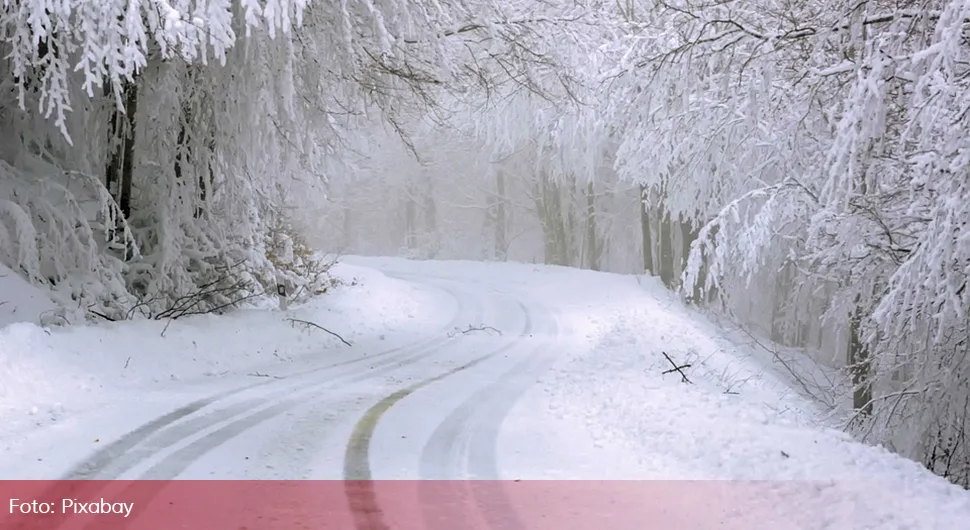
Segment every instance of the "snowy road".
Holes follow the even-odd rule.
[[[156,418],[145,418],[142,424],[74,465],[61,479],[346,479],[350,481],[392,479],[502,479],[496,446],[503,421],[519,396],[555,361],[549,350],[556,344],[558,327],[551,311],[535,301],[515,297],[474,282],[401,274],[399,278],[438,291],[451,299],[451,316],[421,340],[414,340],[340,362],[298,369],[253,383],[213,393]],[[348,481],[347,495],[355,514],[380,513],[377,496]],[[527,451],[535,439],[534,433],[521,437],[518,452]],[[366,517],[357,524],[370,528],[377,524]],[[432,487],[421,495],[442,495]],[[137,500],[141,505],[151,501],[143,495]]]
[[[370,479],[422,479],[413,495],[440,503],[442,495],[472,495],[476,502],[525,502],[526,494],[510,499],[504,482],[441,483],[446,479],[523,479],[522,484],[549,478],[554,489],[532,497],[588,499],[593,487],[576,479],[614,481],[640,506],[646,497],[676,519],[671,528],[847,529],[962,528],[970,516],[970,495],[910,461],[855,441],[825,423],[817,402],[796,392],[767,354],[741,344],[649,280],[553,267],[465,262],[426,262],[389,258],[351,258],[339,270],[345,286],[313,302],[285,311],[254,309],[223,317],[201,317],[174,324],[147,321],[49,331],[26,323],[0,328],[0,478],[162,479],[346,479],[344,496],[357,514],[376,514],[386,507],[389,496],[369,489]],[[689,366],[690,384],[670,372],[668,357]],[[352,347],[325,333],[300,322],[312,322],[343,334]],[[523,510],[483,510],[487,513],[534,513],[534,505]],[[485,528],[532,528],[507,521]],[[730,513],[741,513],[746,519],[725,527]],[[367,519],[358,527],[385,528]],[[604,510],[618,511],[610,499]]]
[[[496,458],[496,440],[502,421],[518,395],[543,372],[553,357],[543,352],[557,341],[557,325],[550,311],[532,300],[524,300],[471,283],[430,277],[407,276],[409,280],[448,294],[455,305],[450,320],[421,340],[399,345],[348,360],[273,377],[199,399],[157,418],[145,418],[145,423],[96,452],[65,474],[64,478],[107,479],[245,478],[250,479],[342,478],[351,479],[438,479],[501,478]]]

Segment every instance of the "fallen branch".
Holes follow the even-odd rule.
[[[790,361],[783,358],[776,348],[769,347],[763,343],[753,334],[745,328],[741,326],[735,326],[742,332],[749,337],[751,341],[765,351],[770,353],[774,359],[782,365],[791,377],[804,391],[808,396],[828,404],[834,407],[834,403],[826,399],[824,395],[820,395],[813,391],[808,385],[804,376],[795,369]],[[826,392],[813,376],[812,384],[820,391],[824,394]],[[832,381],[827,381],[831,388],[835,386]],[[827,378],[827,374],[821,373]]]
[[[342,342],[349,347],[353,345],[347,341],[338,334],[323,327],[315,323],[308,321],[298,319],[288,318],[285,319],[293,323],[298,323],[302,324],[307,328],[313,327],[321,330],[337,338]]]
[[[661,352],[664,356],[673,367],[672,369],[662,372],[662,376],[663,375],[677,371],[682,377],[682,382],[692,383],[683,371],[683,369],[691,367],[691,365],[687,364],[678,366],[671,358],[666,352]]]
[[[485,332],[494,331],[496,334],[501,335],[501,331],[493,327],[489,326],[484,326],[474,327],[469,324],[468,328],[463,330],[457,327],[454,330],[454,331],[448,334],[449,337],[453,337],[460,333],[461,334],[467,334],[471,332],[478,331],[483,331]]]
[[[112,321],[113,322],[117,320],[104,314],[94,310],[89,310],[89,312],[108,321]]]
[[[233,264],[215,267],[221,274],[215,279],[197,286],[195,291],[178,296],[168,304],[166,308],[157,313],[153,314],[149,311],[142,309],[142,313],[149,318],[156,320],[175,319],[189,316],[220,312],[227,308],[236,306],[250,299],[265,295],[265,290],[253,291],[254,282],[236,278],[229,274],[231,270],[243,264],[244,260]],[[166,298],[160,292],[153,296],[143,298],[126,312],[124,319],[129,321],[139,309],[148,307],[152,304]],[[245,292],[251,292],[247,295],[241,295]]]

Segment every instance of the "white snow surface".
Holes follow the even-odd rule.
[[[59,312],[57,306],[43,292],[32,286],[17,274],[0,262],[0,328],[19,322],[29,322],[38,324],[44,321],[56,320],[56,316]]]
[[[344,286],[303,306],[284,311],[271,307],[244,309],[225,316],[203,315],[168,321],[145,320],[73,327],[41,328],[36,322],[36,309],[27,322],[16,322],[0,329],[0,440],[83,412],[98,411],[101,407],[141,400],[148,393],[161,392],[163,401],[170,392],[184,394],[186,398],[210,391],[213,385],[233,386],[240,381],[316,360],[339,361],[354,354],[335,337],[291,319],[313,322],[335,332],[348,341],[383,341],[390,333],[418,333],[448,308],[440,295],[398,280],[391,279],[372,269],[337,263],[332,272]],[[36,299],[39,291],[21,291]]]
[[[798,391],[780,367],[681,303],[653,279],[527,264],[347,257],[333,270],[344,284],[307,304],[287,310],[253,308],[226,315],[44,329],[29,320],[0,327],[0,476],[14,478],[57,478],[105,444],[192,400],[264,380],[267,390],[248,390],[260,403],[272,401],[277,377],[283,393],[298,403],[255,427],[223,436],[218,445],[187,452],[207,431],[195,428],[118,469],[117,478],[340,478],[345,471],[344,450],[355,424],[370,406],[403,387],[434,378],[383,413],[370,441],[371,478],[638,479],[681,481],[761,481],[759,528],[950,529],[970,528],[970,494],[908,460],[859,442],[824,423],[824,408]],[[333,371],[311,386],[286,383],[310,376],[308,370],[430,340],[426,356],[375,373]],[[354,345],[349,348],[334,337],[286,319],[306,320],[333,330]],[[494,355],[468,369],[463,364],[490,350]],[[687,383],[671,364],[684,365]],[[237,396],[228,400],[242,408],[247,402]]]

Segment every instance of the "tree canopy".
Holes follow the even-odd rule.
[[[350,234],[365,225],[385,236],[400,239],[426,255],[472,257],[459,246],[471,234],[494,250],[473,257],[507,259],[524,240],[548,263],[656,274],[690,301],[729,315],[746,329],[845,371],[845,383],[826,384],[857,435],[889,446],[969,488],[970,340],[970,235],[968,24],[970,1],[621,0],[617,1],[467,0],[184,0],[6,1],[0,11],[0,71],[0,260],[36,284],[46,286],[75,319],[187,313],[228,307],[282,283],[313,291],[308,236],[320,241],[357,241]],[[475,195],[475,217],[453,202]],[[375,235],[368,244],[396,251],[403,241],[378,242]],[[403,214],[387,205],[396,196]]]

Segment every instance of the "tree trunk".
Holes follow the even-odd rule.
[[[423,249],[427,258],[433,258],[437,256],[438,248],[437,213],[436,202],[435,203],[433,182],[429,174],[425,178],[424,209],[424,217],[425,241],[427,248]]]
[[[416,249],[417,213],[417,206],[415,198],[415,191],[413,183],[409,181],[406,185],[405,198],[405,242],[407,251],[412,251]]]
[[[119,201],[119,206],[125,219],[129,219],[131,214],[131,200],[135,135],[135,115],[137,111],[137,81],[126,85],[125,90],[125,120],[126,124],[122,160]]]
[[[654,275],[654,263],[651,232],[652,230],[652,225],[649,213],[648,204],[648,195],[646,187],[642,185],[639,187],[640,195],[640,215],[642,242],[643,269],[646,274]]]
[[[183,165],[188,165],[188,155],[187,157],[188,148],[186,144],[186,123],[190,123],[190,117],[187,109],[183,109],[183,117],[184,123],[180,125],[179,132],[176,141],[176,151],[174,163],[174,170],[175,178],[180,181],[183,176]]]
[[[852,377],[853,389],[853,408],[861,411],[868,416],[872,414],[872,396],[870,382],[871,378],[869,352],[861,337],[861,327],[864,311],[861,294],[857,294],[852,314],[850,315],[848,343],[847,348],[847,362]],[[865,169],[860,167],[856,176],[858,194],[863,197],[868,195],[868,186]],[[873,158],[874,144],[870,140],[866,160],[866,167]]]
[[[770,338],[774,343],[783,344],[786,342],[786,337],[785,330],[782,326],[787,319],[785,312],[786,306],[790,296],[791,291],[790,278],[792,274],[791,266],[787,263],[782,269],[779,275],[774,289],[772,301],[772,307],[770,321]]]
[[[201,218],[204,214],[206,208],[205,204],[207,200],[208,192],[208,186],[205,174],[200,172],[198,177],[199,195],[200,206],[196,210],[194,214],[196,218]],[[215,171],[213,165],[216,149],[214,136],[210,136],[206,144],[208,152],[209,162],[207,163],[208,183],[215,182]]]
[[[567,265],[565,236],[566,230],[563,219],[562,210],[561,192],[559,186],[550,180],[544,172],[541,176],[541,188],[537,194],[538,210],[544,234],[544,255],[546,264]]]
[[[507,224],[506,201],[505,179],[503,171],[500,170],[496,172],[496,192],[494,237],[495,253],[495,259],[503,261],[507,259],[508,246],[507,237]]]
[[[598,240],[596,218],[594,186],[591,180],[587,186],[586,194],[587,204],[587,218],[586,247],[587,267],[591,270],[600,270],[600,262],[601,246]]]
[[[575,241],[580,238],[576,238],[577,228],[579,223],[572,199],[575,198],[569,194],[571,193],[575,194],[577,190],[571,185],[566,193],[561,186],[557,188],[561,191],[558,195],[559,199],[559,208],[564,213],[558,240],[560,241],[561,266],[581,266],[582,262],[581,249],[576,249]]]
[[[484,200],[485,200],[484,215],[482,227],[481,238],[483,242],[481,246],[481,259],[486,260],[492,260],[497,259],[499,246],[498,243],[498,230],[496,226],[496,220],[497,200],[496,195],[486,189]],[[537,198],[537,208],[539,203]]]
[[[682,247],[681,263],[677,274],[682,274],[686,269],[692,243],[698,238],[699,232],[699,227],[695,227],[693,222],[690,219],[682,218],[680,224]]]
[[[131,202],[135,124],[135,114],[137,110],[137,77],[134,83],[124,83],[123,88],[123,110],[113,109],[109,123],[109,147],[111,151],[105,170],[105,186],[118,205],[125,222],[131,217]],[[120,219],[116,225],[110,228],[110,243],[117,243],[117,233],[122,232]],[[124,260],[133,258],[133,248],[129,241],[124,246]],[[111,87],[105,86],[106,97],[111,95]]]
[[[180,126],[176,141],[176,150],[174,164],[174,173],[176,181],[176,185],[180,190],[184,185],[184,170],[189,169],[191,163],[190,150],[191,149],[188,145],[187,130],[192,124],[192,117],[189,109],[183,107],[182,114],[182,122]],[[179,198],[184,200],[184,196]]]
[[[120,179],[122,150],[119,135],[119,129],[121,125],[122,114],[115,106],[111,111],[108,126],[108,141],[107,145],[110,150],[109,158],[105,168],[105,187],[117,203],[118,200],[118,183]],[[104,96],[109,98],[112,94],[110,84],[106,83],[104,89]]]
[[[198,157],[199,153],[194,153],[188,133],[190,129],[194,130],[199,124],[189,105],[183,105],[181,121],[176,142],[176,151],[174,165],[174,174],[180,186],[184,185],[183,174],[192,164],[193,155]],[[198,204],[193,211],[193,217],[197,219],[202,217],[205,212],[204,204],[207,199],[208,182],[214,181],[214,170],[212,164],[215,154],[215,144],[214,135],[210,134],[204,148],[207,152],[203,154],[207,161],[205,173],[196,167],[198,172],[197,181],[197,194]],[[187,200],[186,196],[181,199]]]
[[[861,296],[856,296],[856,305],[850,318],[849,327],[849,334],[847,352],[847,363],[852,377],[853,389],[853,409],[860,410],[865,414],[871,415],[872,411],[870,376],[870,364],[867,347],[863,342],[860,335],[863,310],[861,306]]]
[[[672,224],[669,213],[666,208],[662,203],[659,209],[659,255],[660,261],[659,265],[661,281],[669,288],[673,288],[674,278],[674,263],[672,247]]]

